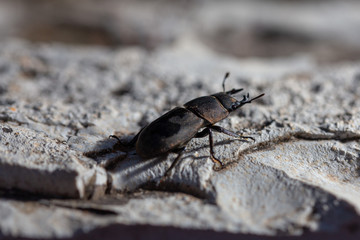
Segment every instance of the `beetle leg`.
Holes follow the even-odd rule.
[[[140,134],[144,128],[142,128],[131,140],[128,144],[128,145],[133,147],[133,145],[134,147],[136,143]]]
[[[216,164],[220,165],[220,169],[224,167],[223,163],[214,156],[214,148],[213,150],[214,146],[213,141],[212,130],[211,128],[207,128],[209,131],[209,140],[210,156],[212,161]],[[214,170],[218,170],[214,168],[216,167],[215,166],[213,168]]]
[[[144,128],[142,128],[129,142],[125,142],[125,143],[119,139],[120,138],[114,135],[110,135],[109,138],[115,138],[118,142],[121,145],[129,148],[134,147],[137,141],[140,134]]]
[[[121,140],[115,135],[110,135],[109,138],[114,138],[119,142],[122,144],[123,144]]]
[[[255,143],[255,139],[253,137],[247,136],[242,136],[236,133],[221,127],[219,126],[213,125],[208,127],[210,128],[216,131],[216,132],[223,133],[227,135],[232,136],[239,139],[250,139],[254,141]]]
[[[217,165],[220,165],[222,169],[223,167],[223,165],[221,161],[217,159],[214,155],[214,147],[213,140],[212,131],[210,128],[206,128],[200,132],[199,132],[193,137],[196,138],[201,138],[206,136],[209,135],[209,140],[210,156],[212,161]]]
[[[183,155],[184,153],[185,147],[173,151],[178,153],[178,155],[175,160],[174,160],[169,168],[170,169],[167,169],[164,175],[161,179],[160,181],[163,181],[167,176],[168,178],[169,174],[171,171],[179,161]]]
[[[206,128],[200,132],[196,133],[197,134],[193,137],[196,138],[202,138],[207,136],[210,132],[208,128]]]
[[[116,145],[121,147],[119,148],[123,151],[127,152],[131,150],[133,148],[134,148],[137,138],[136,136],[130,141],[129,142],[125,142],[123,141],[118,137],[114,135],[110,135],[109,138],[115,138],[118,142],[117,141]],[[136,139],[135,140],[135,141],[132,140]]]

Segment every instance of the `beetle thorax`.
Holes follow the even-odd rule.
[[[217,97],[216,98],[222,105],[222,106],[230,112],[234,110],[233,106],[234,106],[235,103],[239,103],[239,101],[233,97],[228,94],[227,94],[224,92],[220,92],[212,95],[211,96]]]
[[[203,96],[205,97],[200,97],[190,101],[185,104],[184,105],[185,108],[191,111],[197,115],[211,124],[213,124],[220,121],[225,118],[229,115],[229,112],[223,105],[216,96]]]

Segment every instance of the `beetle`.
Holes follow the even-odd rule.
[[[225,82],[229,75],[227,71],[223,80],[222,85],[223,91],[207,96],[196,98],[186,103],[181,107],[176,107],[163,115],[140,130],[131,141],[125,144],[117,137],[113,135],[109,136],[117,139],[121,145],[128,147],[135,148],[137,154],[144,160],[153,158],[170,153],[177,153],[178,155],[169,168],[165,173],[165,177],[171,171],[182,156],[188,142],[193,138],[200,138],[208,136],[209,140],[210,157],[215,164],[214,169],[216,165],[220,165],[220,170],[224,165],[214,154],[213,132],[218,132],[240,139],[251,139],[254,141],[253,137],[239,135],[236,133],[216,125],[216,123],[228,117],[230,113],[243,106],[265,95],[264,93],[250,99],[248,92],[240,101],[231,96],[243,90],[244,89],[233,89],[229,91],[225,91]]]

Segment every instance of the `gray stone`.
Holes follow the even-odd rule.
[[[325,69],[313,70],[309,68],[306,73],[288,74],[297,71],[296,59],[281,67],[270,70],[272,77],[266,79],[267,71],[252,80],[250,70],[245,81],[236,68],[240,62],[202,53],[203,59],[190,60],[177,52],[182,45],[148,54],[139,49],[126,49],[113,52],[92,48],[85,51],[59,45],[55,47],[36,46],[21,42],[14,42],[1,49],[1,61],[10,68],[2,74],[1,137],[0,186],[3,190],[1,204],[1,230],[4,235],[42,237],[69,237],[79,231],[87,232],[98,227],[115,223],[165,225],[195,229],[212,229],[218,231],[274,235],[280,232],[299,235],[306,229],[313,231],[338,231],[348,225],[358,224],[359,208],[359,104],[355,99],[358,92],[356,76],[358,68],[353,65],[335,67],[329,72]],[[226,87],[244,86],[252,95],[265,92],[265,98],[242,108],[218,125],[255,137],[255,142],[241,142],[216,133],[215,153],[226,165],[225,170],[213,171],[213,162],[209,159],[208,139],[195,139],[190,142],[182,160],[164,181],[159,181],[177,154],[171,154],[143,162],[133,151],[126,153],[116,148],[117,139],[107,139],[110,134],[115,134],[128,140],[144,125],[171,108],[193,98],[221,90],[221,76],[227,65],[232,73]],[[20,53],[29,61],[44,61],[35,78],[23,75],[21,61],[10,57]],[[190,70],[194,76],[180,76],[170,70],[180,63],[191,61],[199,63]],[[58,198],[93,199],[89,201],[81,200],[35,200],[23,203],[24,195]],[[96,66],[105,62],[111,67],[100,73]],[[162,194],[158,190],[175,192]],[[48,218],[57,223],[48,224]],[[126,192],[135,192],[130,195],[122,195]],[[21,229],[15,222],[22,222]],[[201,84],[197,90],[193,84]],[[139,187],[148,190],[138,192]],[[201,70],[207,65],[209,71]]]
[[[217,38],[204,39],[217,33],[223,28],[239,28],[213,12],[231,11],[233,4],[213,4],[192,10],[194,25],[188,28],[173,29],[170,35],[177,38],[150,51],[140,47],[107,48],[103,47],[82,47],[58,44],[35,44],[19,40],[3,41],[0,50],[0,236],[40,238],[95,236],[97,232],[118,227],[117,234],[123,234],[128,227],[134,227],[143,238],[147,237],[144,225],[156,232],[158,228],[172,232],[187,230],[198,231],[204,236],[208,233],[248,237],[255,235],[274,236],[285,235],[320,236],[324,233],[333,236],[359,237],[360,221],[360,144],[359,61],[345,61],[319,66],[316,61],[320,55],[315,56],[298,54],[279,58],[236,58],[218,53]],[[215,172],[209,153],[209,138],[195,139],[190,141],[181,160],[166,179],[162,177],[177,155],[173,153],[144,161],[132,150],[126,153],[110,135],[114,134],[127,142],[143,127],[172,108],[197,97],[222,91],[222,78],[226,71],[232,72],[226,83],[227,90],[241,87],[252,96],[265,92],[265,97],[245,106],[217,125],[253,137],[256,141],[240,141],[223,134],[215,134],[215,154],[225,165],[224,169]],[[279,16],[264,12],[262,23],[268,20],[271,26],[279,25],[322,40],[336,28],[330,25],[323,29],[325,19],[317,17],[314,21],[318,24],[305,31],[302,15],[306,13],[314,17],[316,9],[308,13],[312,5],[304,4],[302,8],[284,7],[296,16],[285,24],[278,9]],[[343,29],[343,36],[338,29],[340,45],[357,43],[352,40],[359,36],[348,29]],[[250,27],[257,19],[247,18],[245,13],[267,9],[257,2],[246,4],[243,11]],[[335,1],[324,8],[335,12]],[[344,26],[354,21],[345,19],[337,24]],[[241,56],[243,52],[235,52],[233,56]],[[342,3],[336,3],[343,8],[348,8]],[[161,29],[169,29],[164,24]]]

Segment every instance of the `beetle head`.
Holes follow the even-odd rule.
[[[221,92],[211,95],[216,97],[225,108],[230,112],[235,110],[239,108],[248,103],[251,103],[252,101],[257,99],[265,95],[264,93],[259,95],[258,96],[251,99],[249,97],[249,92],[245,95],[243,95],[243,99],[239,101],[230,95],[236,94],[244,89],[240,88],[242,89],[233,89],[229,91],[225,91],[225,82],[229,75],[228,71],[225,75],[222,85],[223,89],[223,92]]]

